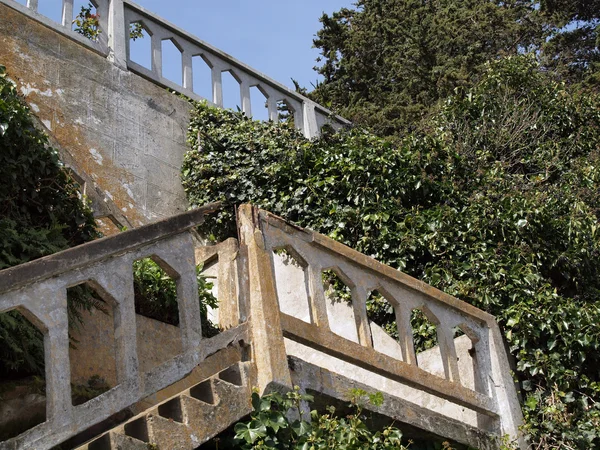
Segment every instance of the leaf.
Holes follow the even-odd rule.
[[[243,440],[248,443],[252,444],[259,438],[267,436],[267,430],[265,424],[256,424],[252,422],[246,424],[242,423],[237,423],[234,428],[236,434],[234,438]]]

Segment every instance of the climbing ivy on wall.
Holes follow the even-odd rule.
[[[23,263],[88,241],[98,236],[91,211],[81,199],[77,184],[63,167],[56,150],[50,147],[47,136],[35,127],[29,108],[19,96],[15,84],[8,78],[4,67],[0,65],[0,269]],[[0,374],[20,372],[39,372],[43,366],[43,347],[40,332],[20,315],[11,312],[0,315]],[[76,316],[79,309],[89,309],[95,305],[95,299],[81,293],[70,298],[69,313]]]
[[[597,96],[582,96],[555,82],[539,68],[532,57],[518,56],[488,64],[484,77],[471,89],[458,92],[440,105],[421,131],[407,135],[395,144],[356,128],[310,141],[286,124],[256,122],[238,113],[196,104],[189,129],[190,150],[182,168],[183,185],[191,204],[199,205],[216,200],[224,202],[224,210],[206,223],[205,233],[219,240],[234,233],[234,206],[248,201],[306,227],[310,227],[496,315],[517,365],[516,375],[522,388],[525,430],[538,448],[597,448],[600,444],[600,174],[600,110]],[[384,322],[394,319],[372,304],[372,313]]]

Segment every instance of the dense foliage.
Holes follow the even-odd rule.
[[[279,215],[327,235],[496,315],[517,362],[517,375],[523,388],[526,429],[540,448],[596,448],[600,443],[600,223],[600,113],[597,96],[580,96],[551,78],[531,57],[511,57],[488,65],[480,83],[449,98],[420,131],[409,135],[396,144],[355,128],[310,142],[286,124],[253,122],[239,113],[222,111],[199,104],[193,115],[189,135],[193,150],[187,154],[183,168],[183,182],[191,204],[223,200],[225,209],[206,225],[216,239],[233,232],[233,205],[250,201]]]
[[[359,390],[353,390],[350,401],[350,413],[341,417],[332,406],[323,414],[315,410],[309,412],[303,407],[302,402],[307,406],[313,399],[312,395],[302,394],[296,389],[284,395],[274,392],[261,397],[255,392],[252,396],[253,411],[249,421],[237,423],[235,427],[235,436],[231,441],[226,441],[219,448],[232,448],[250,450],[269,449],[294,450],[325,449],[358,450],[368,449],[375,450],[403,450],[407,448],[402,443],[402,434],[396,427],[388,426],[379,431],[372,431],[365,421],[362,402],[366,398],[373,404],[381,404],[382,399],[381,394],[372,394],[368,396],[366,392]]]
[[[16,87],[7,77],[4,66],[0,66],[0,269],[23,263],[90,240],[97,236],[95,225],[91,212],[81,200],[76,183],[63,168],[56,150],[49,147],[47,137],[35,127],[29,109],[18,95]],[[18,313],[11,312],[0,315],[0,374],[24,372],[39,372],[43,366],[43,349],[41,333]],[[96,300],[77,291],[69,300],[69,315],[76,318],[79,310],[93,307]]]
[[[150,258],[144,258],[133,263],[135,305],[136,313],[173,325],[179,326],[179,313],[176,281],[172,278],[154,261]],[[201,266],[197,266],[198,295],[202,322],[202,333],[204,337],[211,337],[218,334],[219,330],[207,317],[207,307],[218,308],[217,300],[210,291],[212,284],[201,273]]]
[[[478,79],[488,61],[529,51],[535,52],[546,67],[555,70],[562,78],[574,83],[583,82],[598,86],[598,31],[600,12],[596,1],[564,0],[470,0],[458,2],[454,0],[358,0],[353,8],[344,8],[330,15],[321,16],[322,27],[313,44],[322,52],[318,72],[325,78],[310,95],[318,102],[328,105],[356,124],[367,126],[379,135],[400,135],[418,125],[436,103],[451,94],[456,87],[469,86]]]

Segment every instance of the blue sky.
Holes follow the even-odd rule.
[[[312,48],[313,37],[320,28],[319,18],[323,12],[329,13],[352,5],[353,0],[211,0],[136,0],[138,4],[153,12],[289,87],[293,87],[292,76],[304,86],[309,87],[317,80],[317,73],[312,70],[319,52]]]

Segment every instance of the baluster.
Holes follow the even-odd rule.
[[[183,336],[183,347],[184,351],[192,351],[196,349],[200,343],[201,339],[201,319],[198,298],[198,291],[196,271],[194,263],[179,266],[179,279],[177,282],[177,294],[179,306],[179,312],[180,326]],[[181,242],[173,242],[174,246],[176,245],[177,250],[180,255],[186,255],[188,261],[195,261],[193,254],[194,243],[190,234],[177,240]]]
[[[128,380],[138,380],[137,330],[134,297],[135,297],[131,257],[122,257],[105,264],[102,272],[97,273],[97,281],[115,300],[117,304],[114,310],[114,332],[116,355],[116,366],[118,383],[122,383]]]
[[[67,310],[67,297],[66,288],[62,288],[54,292],[54,309],[47,312],[53,322],[48,328],[48,332],[44,341],[44,345],[47,403],[48,420],[59,423],[66,423],[70,420],[72,407],[71,396],[69,354],[68,319]],[[48,294],[43,285],[38,292]]]
[[[73,11],[73,6],[74,0],[63,0],[62,5],[62,25],[70,30],[72,27],[72,21],[74,20]]]
[[[305,138],[311,139],[319,136],[320,133],[318,127],[315,108],[316,104],[314,102],[305,100],[303,104],[303,130]]]
[[[184,50],[182,54],[182,65],[183,75],[182,80],[183,84],[183,88],[193,91],[193,81],[192,54],[188,50]]]
[[[321,273],[322,269],[318,265],[309,263],[307,270],[307,275],[309,279],[310,306],[311,320],[317,326],[325,330],[329,330],[329,322],[327,312],[326,302]]]
[[[492,369],[491,352],[488,329],[486,328],[477,333],[477,339],[471,339],[473,343],[474,351],[472,355],[474,367],[474,374],[475,390],[485,395],[489,395],[491,386],[490,385],[490,378],[489,374],[493,373]],[[496,351],[503,351],[503,349],[496,349]]]
[[[452,329],[442,323],[437,324],[437,333],[442,361],[446,378],[450,381],[460,383],[460,378],[456,350],[453,339],[453,334]]]
[[[98,42],[103,46],[107,46],[109,42],[111,31],[109,27],[109,14],[111,13],[111,9],[108,0],[98,0],[98,5],[96,10],[99,17],[99,29],[102,31],[98,37]],[[110,3],[113,3],[117,0],[114,0]],[[70,0],[71,2],[74,0]]]
[[[277,102],[275,99],[275,96],[269,94],[269,99],[268,97],[267,101],[269,116],[269,120],[276,122],[278,121],[278,117]]]
[[[241,88],[242,106],[242,110],[248,117],[252,117],[251,103],[250,92],[250,85],[248,80],[245,79],[244,78],[240,84]]]
[[[27,7],[36,12],[38,11],[38,0],[27,0]]]
[[[162,78],[162,41],[161,37],[157,32],[151,36],[152,61],[152,70],[157,77]]]
[[[129,38],[130,22],[125,20],[125,12],[123,0],[111,0],[108,6],[106,16],[107,40],[107,44],[110,49],[108,59],[114,63],[119,67],[123,69],[127,69],[127,62],[129,55],[130,36]]]
[[[296,109],[294,113],[294,124],[296,129],[302,132],[304,129],[304,115],[303,106],[301,103],[297,103],[297,105]]]
[[[411,323],[411,309],[407,306],[401,303],[395,308],[396,319],[398,331],[398,341],[401,348],[403,360],[407,363],[413,365],[417,365],[417,360],[414,345],[412,328]]]
[[[362,346],[372,348],[373,346],[371,331],[367,315],[366,302],[368,295],[367,291],[362,286],[357,286],[351,289],[353,309],[358,332],[359,342]]]
[[[221,247],[218,253],[218,286],[219,308],[219,325],[224,329],[237,326],[240,322],[237,289],[237,267],[238,245],[236,239],[231,238],[220,244]]]
[[[218,106],[222,108],[223,106],[223,101],[222,78],[222,72],[220,66],[215,66],[211,68],[212,84],[213,103]]]

